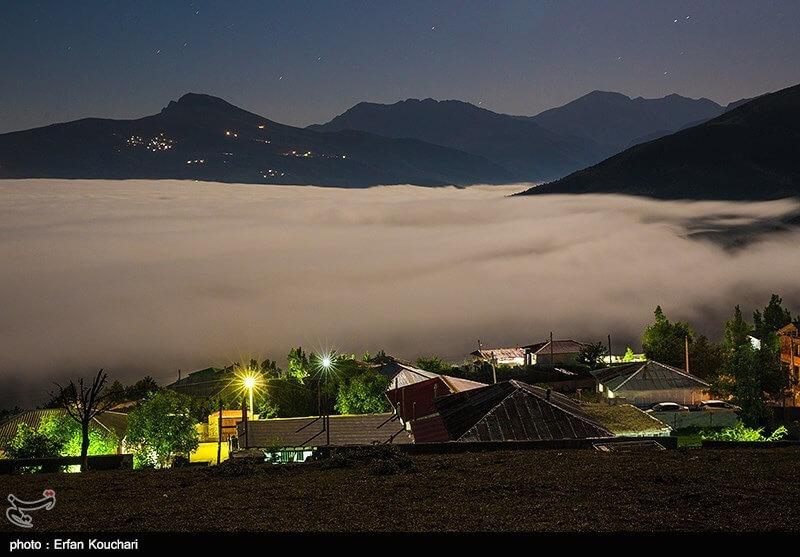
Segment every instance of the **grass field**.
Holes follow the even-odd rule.
[[[34,511],[35,531],[205,531],[222,530],[309,531],[800,531],[800,482],[796,481],[800,462],[800,448],[747,450],[688,450],[629,453],[603,453],[586,450],[497,452],[468,454],[414,456],[410,471],[389,475],[376,475],[367,464],[328,469],[317,463],[302,465],[253,465],[236,471],[232,468],[131,471],[15,476],[0,476],[0,496],[12,493],[23,499],[36,499],[46,487],[56,489],[57,503],[52,511]],[[14,528],[2,520],[0,530]]]

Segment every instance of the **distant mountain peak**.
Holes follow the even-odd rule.
[[[206,94],[189,92],[181,96],[177,101],[171,100],[168,104],[161,112],[169,111],[178,108],[201,109],[221,109],[242,110],[221,98]]]

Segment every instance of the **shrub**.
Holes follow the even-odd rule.
[[[413,462],[410,456],[396,445],[383,444],[369,447],[361,447],[335,450],[322,464],[322,469],[357,467],[364,464],[373,475],[389,475],[408,471],[412,468]]]
[[[768,437],[763,435],[764,428],[752,428],[745,426],[743,422],[738,422],[730,427],[717,430],[711,430],[705,429],[700,432],[701,438],[706,440],[721,441],[739,441],[762,442],[771,442],[780,440],[787,435],[788,431],[784,426],[780,426]]]

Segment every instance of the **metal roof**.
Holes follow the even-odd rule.
[[[393,407],[404,421],[412,421],[420,417],[427,416],[437,411],[434,402],[438,398],[455,393],[485,387],[486,384],[455,377],[440,375],[428,380],[422,381],[396,389],[387,390],[386,395]]]
[[[525,358],[525,349],[518,347],[511,348],[503,348],[481,349],[473,352],[470,354],[488,361],[493,360],[504,361],[508,361]]]
[[[191,373],[187,376],[167,386],[167,388],[179,393],[198,398],[209,398],[217,395],[224,389],[229,386],[234,376],[232,368],[223,369],[210,367],[205,369],[196,371]]]
[[[11,417],[0,424],[0,445],[13,438],[17,433],[19,424],[26,424],[34,429],[38,429],[44,416],[57,415],[66,415],[65,409],[55,409],[38,409],[26,411]],[[92,422],[98,427],[106,431],[113,431],[120,441],[126,436],[128,414],[108,411],[95,417]]]
[[[707,388],[710,384],[682,370],[651,360],[643,362],[637,362],[591,372],[597,381],[613,391],[623,390],[638,391],[685,389],[698,389]]]
[[[411,440],[402,423],[393,413],[382,414],[346,415],[330,415],[330,444],[334,446],[384,444],[409,444]],[[262,420],[253,420],[248,422],[250,447],[264,447],[278,446],[282,448],[318,447],[326,444],[326,434],[321,417],[282,418]],[[238,425],[240,446],[245,446],[243,422]]]
[[[389,391],[397,388],[401,388],[416,383],[439,377],[439,374],[418,368],[406,363],[391,357],[386,357],[379,361],[371,362],[368,365],[373,369],[390,380],[386,390]]]
[[[437,414],[412,422],[412,431],[416,442],[473,441],[540,440],[614,437],[613,433],[585,414],[576,402],[561,394],[514,380],[458,393],[436,400]]]
[[[554,340],[552,343],[552,354],[571,354],[581,352],[579,351],[588,345],[569,339],[563,340]],[[524,347],[531,351],[532,353],[537,354],[549,355],[551,352],[550,341],[546,341]]]

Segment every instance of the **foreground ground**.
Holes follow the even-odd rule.
[[[251,467],[243,471],[203,469],[104,472],[18,476],[0,476],[0,496],[12,493],[23,499],[35,499],[46,488],[56,489],[58,503],[53,510],[34,512],[35,531],[242,530],[305,531],[728,531],[800,530],[800,484],[797,480],[800,448],[749,450],[684,450],[655,453],[602,453],[591,451],[540,451],[414,456],[411,471],[390,475],[377,475],[366,465],[327,469],[318,464]],[[14,528],[2,520],[0,530]]]

